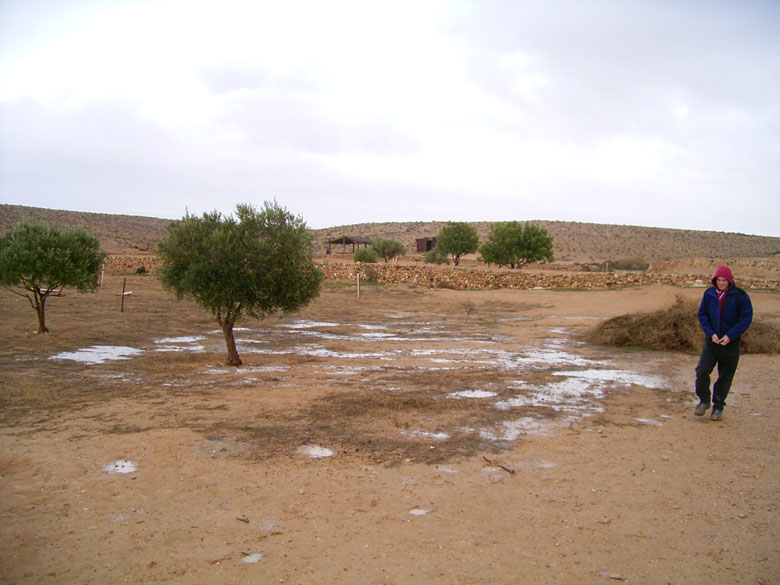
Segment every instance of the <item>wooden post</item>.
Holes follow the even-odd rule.
[[[126,276],[123,280],[123,287],[122,294],[121,307],[120,312],[123,312],[126,286]]]
[[[357,276],[357,300],[360,301],[360,272],[358,269]]]
[[[102,287],[102,286],[104,275],[105,264],[101,264],[100,274],[99,277],[98,282],[98,286]]]

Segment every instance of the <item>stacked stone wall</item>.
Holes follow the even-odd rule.
[[[709,286],[709,277],[705,274],[684,274],[664,273],[656,263],[653,271],[643,272],[565,272],[529,270],[484,270],[458,267],[433,265],[359,264],[344,262],[326,262],[317,264],[323,270],[326,280],[355,282],[359,271],[363,281],[370,280],[391,284],[406,284],[431,288],[470,289],[494,289],[498,288],[519,289],[547,288],[552,289],[600,289],[659,284],[682,286]],[[130,256],[111,255],[107,258],[106,268],[109,272],[126,273],[151,272],[161,264],[156,255]],[[744,288],[780,290],[780,281],[775,279],[745,278],[739,280],[739,285]]]

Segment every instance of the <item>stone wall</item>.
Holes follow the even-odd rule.
[[[360,264],[349,262],[326,262],[317,264],[324,272],[326,280],[356,282],[358,270],[361,274],[361,279],[393,284],[408,284],[432,288],[469,289],[486,289],[497,288],[520,289],[544,288],[561,289],[600,289],[655,284],[664,284],[680,286],[708,286],[710,277],[706,274],[663,273],[659,264],[654,264],[654,270],[646,272],[586,272],[523,270],[489,270],[437,265]],[[142,267],[144,272],[151,272],[161,263],[155,255],[120,256],[112,255],[107,258],[106,268],[109,272],[122,273],[137,273]],[[780,281],[776,279],[740,278],[738,283],[741,287],[780,290]]]

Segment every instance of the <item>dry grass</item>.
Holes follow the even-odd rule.
[[[695,301],[682,299],[679,295],[674,304],[669,308],[653,312],[623,315],[608,320],[595,328],[592,339],[595,343],[618,347],[635,347],[652,350],[667,350],[697,353],[701,348],[703,336],[698,320],[698,305]],[[750,329],[741,337],[742,347],[744,353],[780,353],[780,327],[755,319]]]

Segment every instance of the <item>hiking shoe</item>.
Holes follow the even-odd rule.
[[[721,421],[723,417],[722,416],[722,410],[714,409],[711,414],[711,420],[716,421]]]
[[[703,416],[708,409],[710,405],[706,403],[701,402],[695,407],[694,414],[697,416]]]

